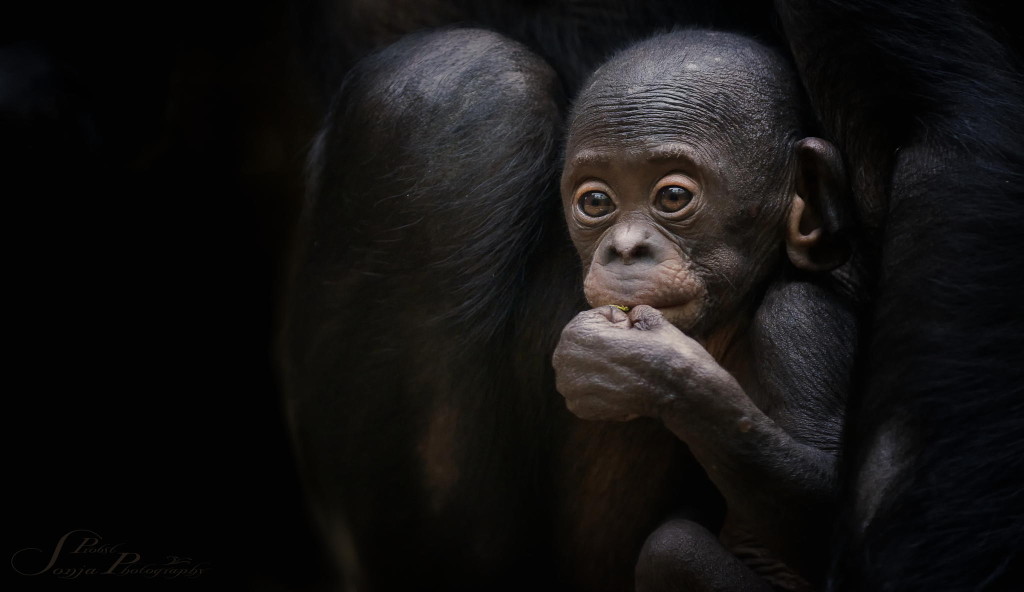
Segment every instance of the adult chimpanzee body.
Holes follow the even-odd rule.
[[[1024,112],[1019,43],[996,41],[993,21],[984,24],[960,2],[896,2],[820,3],[778,2],[781,20],[820,120],[846,156],[860,218],[880,255],[858,391],[847,439],[848,517],[840,528],[832,573],[838,589],[907,590],[1017,589],[1024,584],[1022,549],[1024,537],[1024,440],[1018,435],[1024,418],[1024,365],[1020,364],[1024,343],[1021,306],[1024,296],[1024,241],[1019,231],[1024,223]],[[977,3],[984,14],[997,9],[993,4]]]
[[[643,541],[679,503],[679,490],[694,501],[686,516],[714,529],[716,494],[676,437],[650,419],[613,423],[576,421],[563,408],[547,363],[562,328],[580,308],[579,263],[565,234],[555,193],[559,120],[581,71],[553,58],[621,42],[613,36],[580,34],[560,52],[560,36],[536,34],[544,21],[524,17],[502,21],[503,30],[540,51],[556,71],[521,47],[493,34],[466,32],[410,36],[356,64],[339,94],[318,145],[307,225],[311,231],[291,297],[287,378],[296,443],[322,522],[349,580],[385,590],[414,582],[421,587],[625,589],[631,584],[633,562]],[[839,589],[973,589],[986,584],[1008,587],[1015,578],[1022,534],[1021,335],[1022,178],[1021,85],[1010,54],[957,3],[778,3],[779,16],[816,114],[845,157],[876,283],[863,293],[872,298],[847,448],[845,518],[838,532],[831,578]],[[598,33],[617,30],[603,18],[611,13],[569,14],[570,23],[595,22]]]

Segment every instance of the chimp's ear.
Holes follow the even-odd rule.
[[[828,142],[819,138],[810,137],[802,140],[796,146],[796,164],[797,168],[786,232],[787,253],[791,262],[798,268],[810,271],[828,271],[844,263],[850,255],[850,244],[842,235],[847,185],[844,171],[838,151]]]

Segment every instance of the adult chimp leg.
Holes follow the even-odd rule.
[[[553,567],[545,563],[549,519],[544,510],[550,492],[540,478],[553,431],[545,422],[561,409],[557,396],[543,386],[553,384],[548,360],[560,329],[572,315],[579,266],[564,231],[554,180],[561,107],[557,80],[543,61],[502,36],[482,30],[454,30],[413,35],[360,61],[350,72],[333,104],[312,158],[311,185],[288,309],[285,379],[295,446],[319,520],[351,586],[356,589],[540,589]]]
[[[833,575],[836,589],[949,590],[1012,587],[1021,583],[1020,541],[1024,539],[1020,492],[1024,489],[1024,438],[1020,437],[1024,375],[1019,353],[1024,350],[1020,305],[1024,298],[1024,159],[1023,93],[1017,57],[985,30],[963,2],[812,2],[792,0],[776,2],[815,109],[847,158],[860,213],[880,251],[874,311],[865,345],[865,369],[859,400],[851,409],[847,471],[851,514],[842,528]]]

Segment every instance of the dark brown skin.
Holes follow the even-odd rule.
[[[682,517],[668,521],[650,536],[637,565],[637,589],[738,590],[770,589],[768,582],[785,589],[805,589],[820,576],[818,549],[826,544],[835,488],[835,448],[842,420],[813,387],[779,388],[786,380],[765,381],[762,368],[765,326],[786,326],[802,305],[799,297],[783,297],[781,308],[764,306],[764,292],[786,272],[823,274],[842,261],[826,228],[826,204],[840,194],[845,183],[836,152],[824,139],[799,137],[792,113],[775,114],[781,104],[796,102],[785,68],[767,50],[735,36],[693,33],[664,37],[607,64],[584,91],[571,119],[561,191],[570,234],[583,262],[585,295],[591,306],[566,326],[553,358],[558,387],[570,411],[582,419],[624,421],[640,417],[655,418],[685,443],[727,502],[727,516],[718,545],[706,528]],[[652,52],[677,51],[674,61],[648,56]],[[756,565],[759,578],[725,549]],[[836,336],[821,337],[823,348]]]

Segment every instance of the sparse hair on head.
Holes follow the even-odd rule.
[[[732,33],[702,29],[682,29],[648,38],[616,54],[590,76],[574,103],[569,119],[571,135],[581,116],[610,103],[632,100],[642,104],[647,96],[671,97],[673,104],[699,112],[702,121],[727,137],[740,136],[739,142],[758,146],[789,147],[806,135],[809,125],[802,89],[793,67],[781,53],[748,37]]]

